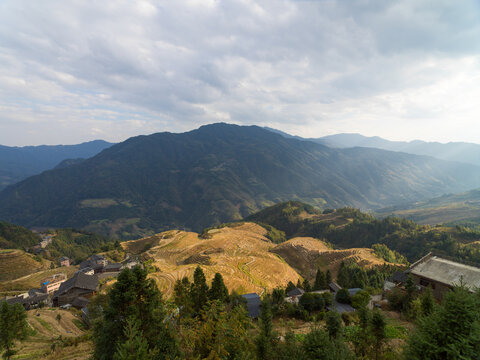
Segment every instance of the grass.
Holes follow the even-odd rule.
[[[72,321],[79,329],[84,331],[88,330],[88,328],[83,321],[82,321],[78,319],[72,319]]]
[[[37,321],[47,330],[51,332],[53,331],[53,329],[51,325],[44,320],[39,317],[34,317],[36,320]]]
[[[17,280],[6,281],[2,281],[0,276],[0,291],[21,291],[39,287],[41,280],[52,275],[60,273],[65,273],[68,278],[72,276],[74,272],[78,270],[78,266],[73,266],[69,267],[61,267],[53,269],[42,270],[42,269],[25,274],[30,276]],[[0,263],[0,268],[4,267],[1,260]],[[19,274],[16,271],[11,273]]]

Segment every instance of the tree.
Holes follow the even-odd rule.
[[[296,288],[300,288],[303,289],[303,284],[300,278],[299,278],[297,282]]]
[[[382,349],[386,339],[386,321],[384,317],[377,308],[373,312],[370,322],[371,324],[371,330],[373,337],[374,341],[375,359],[378,359],[381,353],[382,353]]]
[[[228,301],[228,290],[224,283],[222,275],[220,273],[216,273],[212,282],[212,285],[209,291],[209,296],[210,300],[218,300],[224,303]]]
[[[421,311],[423,316],[427,316],[431,314],[433,312],[435,305],[435,301],[433,297],[432,288],[428,287],[421,297]]]
[[[174,286],[174,299],[175,305],[180,309],[180,314],[184,317],[191,316],[193,312],[193,306],[190,291],[191,285],[187,277],[184,277],[182,280],[178,279]]]
[[[351,297],[351,302],[352,306],[356,309],[359,309],[367,306],[370,300],[370,295],[367,291],[361,290]]]
[[[417,323],[417,327],[407,341],[407,345],[404,352],[405,359],[417,360],[418,359],[477,359],[480,352],[480,294],[471,294],[467,288],[461,286],[455,288],[444,296],[443,302],[441,306],[435,307],[430,315],[421,317]]]
[[[127,336],[125,332],[125,328],[129,319],[133,319],[138,326],[138,334],[142,334],[148,344],[148,350],[157,354],[154,359],[163,359],[172,358],[179,354],[178,345],[172,327],[172,323],[168,320],[161,294],[153,280],[147,278],[147,271],[137,266],[131,270],[126,268],[119,274],[118,279],[108,294],[107,304],[103,311],[103,318],[94,325],[94,338],[95,344],[94,359],[111,360],[118,349],[118,345],[127,341]]]
[[[327,289],[328,287],[326,280],[325,274],[319,269],[318,269],[316,274],[313,290],[318,290]]]
[[[306,293],[307,291],[307,293],[312,291],[312,288],[309,281],[306,278],[303,282],[303,288]]]
[[[336,293],[335,298],[336,301],[343,304],[349,304],[351,303],[351,299],[350,294],[348,290],[344,288],[342,288]]]
[[[327,268],[326,274],[326,278],[327,288],[328,286],[332,281],[332,278],[331,271],[328,269]]]
[[[203,270],[198,265],[194,272],[194,280],[190,291],[193,307],[194,312],[198,315],[206,304],[208,299],[208,291],[209,291],[205,276]]]
[[[313,329],[310,333],[306,335],[303,345],[305,355],[305,359],[339,360],[347,360],[353,358],[351,353],[348,347],[340,337],[333,339],[330,338],[328,333],[320,329]]]
[[[278,306],[284,303],[285,295],[285,291],[281,288],[275,288],[272,292],[272,300],[273,304]]]
[[[139,324],[133,317],[127,320],[124,330],[125,342],[117,343],[117,349],[113,357],[114,360],[149,360],[153,358],[149,353],[148,348],[148,343],[147,341],[139,329]]]
[[[329,311],[326,316],[326,325],[329,336],[333,339],[339,337],[342,329],[342,326],[340,316],[338,312],[336,311]]]
[[[28,324],[26,320],[26,313],[22,305],[20,304],[9,305],[5,300],[1,305],[0,310],[0,350],[5,350],[3,357],[5,359],[10,359],[16,352],[14,349],[15,340],[24,340],[28,335]]]
[[[264,300],[261,304],[260,321],[259,325],[260,329],[260,332],[256,340],[256,344],[257,356],[259,360],[274,359],[275,334],[274,336],[273,330],[272,319],[273,319],[270,302],[268,300]]]

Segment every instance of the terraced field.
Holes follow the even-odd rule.
[[[92,353],[93,347],[92,343],[81,336],[85,334],[85,329],[78,313],[69,311],[51,308],[32,310],[27,312],[27,320],[29,325],[32,330],[32,335],[17,347],[18,353],[14,358],[19,359],[76,359],[78,360],[89,359]],[[56,317],[60,315],[59,319]]]
[[[305,277],[312,279],[315,275],[317,268],[330,269],[335,275],[342,260],[351,259],[362,265],[369,266],[384,264],[383,260],[376,257],[371,249],[333,250],[322,241],[312,238],[295,238],[277,246],[265,237],[267,231],[259,225],[247,222],[240,225],[229,226],[219,229],[210,230],[208,239],[202,239],[194,232],[171,231],[143,239],[121,243],[125,251],[138,254],[145,259],[151,259],[158,270],[149,275],[167,297],[172,294],[175,281],[186,276],[192,279],[195,268],[200,265],[205,273],[207,281],[211,281],[217,271],[221,273],[228,288],[241,293],[256,292],[261,295],[266,290],[270,291],[277,286],[284,286],[290,281],[296,283],[299,278]]]
[[[50,262],[46,261],[40,261],[34,258],[34,256],[21,250],[3,250],[0,253],[0,281],[6,281],[16,279],[23,276],[34,273],[41,270],[49,268]]]

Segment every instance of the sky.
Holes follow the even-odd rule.
[[[1,0],[0,5],[0,145],[72,144],[97,139],[118,142],[132,136],[164,131],[184,132],[209,123],[220,122],[273,127],[299,136],[316,137],[345,132],[384,137],[391,140],[464,141],[480,143],[480,1],[422,0],[379,1],[369,0],[267,0],[263,1],[245,0],[111,0],[107,1],[87,0]]]

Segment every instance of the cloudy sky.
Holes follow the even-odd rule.
[[[165,131],[182,132],[209,123],[221,121],[274,127],[300,136],[317,137],[342,132],[354,132],[397,140],[480,141],[480,2],[441,0],[370,1],[318,0],[184,0],[35,1],[1,0],[0,5],[0,144],[11,145],[75,143],[99,138],[118,142],[134,135]]]

